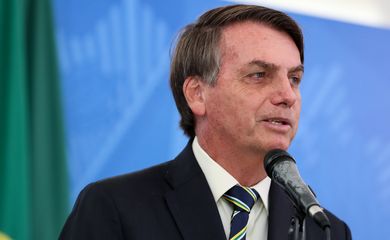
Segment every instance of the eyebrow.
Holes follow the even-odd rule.
[[[300,72],[298,71],[303,72],[304,72],[304,66],[305,65],[301,64],[297,66],[289,69],[289,72]]]
[[[246,65],[256,65],[263,68],[272,70],[274,69],[278,69],[279,67],[278,65],[261,60],[256,60],[256,59],[251,61]],[[304,66],[305,65],[301,64],[300,65],[290,68],[288,72],[300,72],[298,71],[304,72]]]

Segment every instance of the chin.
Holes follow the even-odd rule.
[[[266,148],[267,150],[268,148],[268,151],[275,149],[287,150],[290,144],[290,142],[282,141],[279,142],[269,143]]]

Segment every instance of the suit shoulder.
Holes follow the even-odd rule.
[[[173,160],[166,162],[137,171],[104,179],[95,182],[88,185],[85,189],[95,189],[95,191],[103,191],[113,196],[121,193],[123,194],[131,192],[133,193],[140,192],[149,192],[154,191],[154,192],[158,189],[163,190],[167,188],[165,178],[169,166]]]
[[[325,212],[329,219],[331,224],[332,233],[335,234],[337,233],[338,236],[344,236],[346,237],[342,239],[348,239],[348,240],[352,239],[351,232],[349,227],[346,222],[345,222],[339,218],[331,212],[329,210],[325,209]]]

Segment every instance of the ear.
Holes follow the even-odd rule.
[[[198,76],[192,76],[187,78],[186,78],[184,83],[183,86],[183,92],[187,102],[194,115],[201,116],[205,114],[204,90],[205,85]]]

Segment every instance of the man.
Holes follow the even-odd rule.
[[[276,148],[287,150],[297,130],[301,106],[300,85],[303,73],[303,38],[299,26],[289,17],[283,13],[259,6],[243,5],[234,5],[210,10],[204,14],[193,24],[188,25],[181,33],[174,52],[171,67],[171,86],[181,118],[181,125],[190,140],[184,150],[173,160],[142,171],[105,180],[91,184],[82,191],[61,234],[60,239],[212,239],[287,240],[291,219],[297,212],[285,193],[267,177],[263,165],[264,156],[268,151]],[[327,211],[331,223],[332,239],[352,239],[347,225]],[[312,220],[306,219],[306,239],[323,239],[324,233]]]

